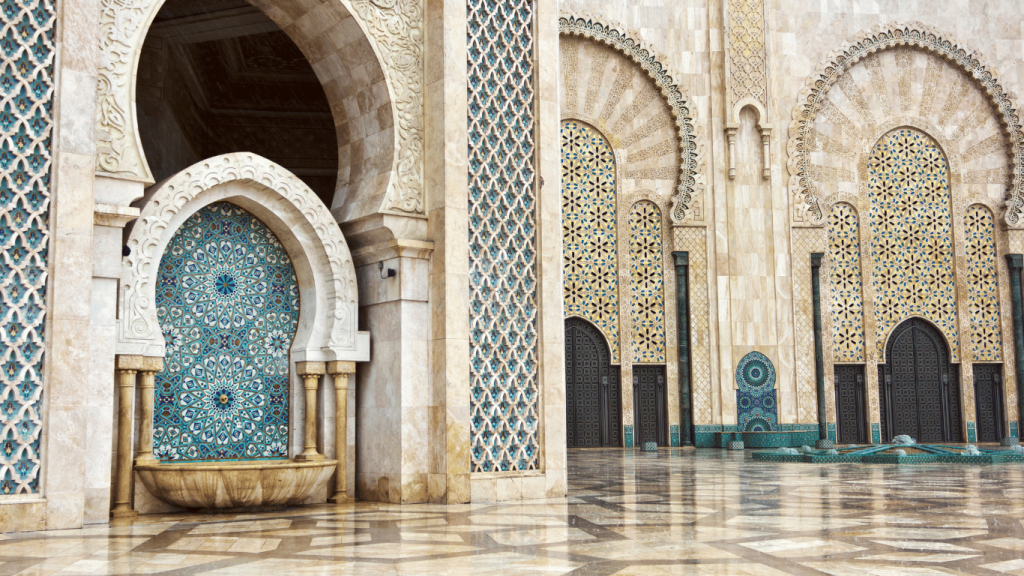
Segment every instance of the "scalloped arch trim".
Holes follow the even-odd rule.
[[[870,54],[899,46],[913,46],[927,50],[959,66],[987,93],[1002,124],[1009,147],[1012,151],[1012,181],[1005,204],[1004,220],[1011,227],[1024,228],[1024,135],[1012,96],[998,83],[994,70],[979,52],[952,41],[932,28],[920,23],[888,23],[860,33],[853,39],[846,42],[837,50],[829,53],[825,60],[808,79],[798,98],[798,102],[793,111],[788,144],[790,181],[789,185],[791,196],[802,200],[813,224],[824,225],[824,215],[818,199],[808,185],[806,174],[809,158],[806,141],[807,131],[813,124],[829,91],[842,75]]]
[[[578,36],[601,42],[619,51],[638,64],[658,86],[675,119],[680,147],[679,174],[671,213],[672,221],[678,224],[691,218],[690,205],[694,196],[703,192],[705,185],[702,170],[702,150],[693,118],[693,105],[682,92],[674,78],[668,67],[660,61],[655,51],[629,36],[621,27],[602,23],[589,16],[563,15],[559,20],[560,33]]]

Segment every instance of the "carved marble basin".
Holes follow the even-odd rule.
[[[300,504],[312,494],[321,490],[335,472],[337,460],[310,461],[207,462],[136,464],[135,469],[149,492],[166,503],[183,508],[220,508],[291,505]]]

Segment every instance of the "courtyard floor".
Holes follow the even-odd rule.
[[[307,574],[398,575],[431,574],[490,576],[533,573],[550,575],[671,574],[769,576],[785,574],[878,575],[1001,574],[1024,575],[1024,464],[968,467],[841,464],[774,464],[753,462],[747,453],[699,449],[695,455],[665,448],[656,454],[609,450],[571,450],[568,459],[570,485],[569,498],[500,504],[402,506],[366,503],[298,508],[270,513],[148,516],[126,523],[68,531],[0,535],[0,574],[216,574],[249,576]]]

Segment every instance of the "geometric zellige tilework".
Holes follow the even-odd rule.
[[[537,281],[534,169],[533,9],[531,0],[468,0],[469,251],[470,382],[471,454],[473,472],[496,472],[539,469]]]
[[[0,71],[0,207],[0,495],[33,494],[39,491],[41,417],[50,197],[55,12],[52,0],[4,0],[0,5],[0,51],[4,56]]]
[[[996,262],[997,256],[995,243],[993,218],[988,209],[978,205],[974,205],[968,208],[965,218],[965,249],[967,264],[968,305],[970,317],[972,353],[976,362],[1002,362],[1002,345],[999,295]]]
[[[837,204],[832,209],[828,217],[829,245],[828,253],[830,268],[832,331],[832,343],[835,362],[864,362],[865,355],[864,344],[862,286],[860,263],[860,248],[858,219],[853,207],[847,204]]]
[[[953,240],[951,221],[949,168],[943,153],[935,141],[921,131],[911,128],[900,128],[889,133],[876,144],[868,160],[869,194],[871,205],[873,283],[875,290],[876,339],[879,352],[884,351],[889,333],[903,320],[912,316],[923,317],[939,327],[952,351],[952,362],[959,362],[959,356]]]
[[[564,289],[565,315],[582,317],[596,325],[608,340],[612,364],[619,364],[619,310],[616,223],[616,180],[614,154],[604,137],[592,127],[577,121],[567,121],[562,124],[562,189]]]
[[[298,326],[299,292],[294,267],[279,240],[265,225],[246,210],[224,201],[199,209],[175,233],[161,259],[156,292],[157,313],[166,344],[165,369],[155,376],[154,454],[162,460],[201,461],[283,458],[288,456],[289,386],[289,352]]]
[[[674,245],[675,251],[686,251],[689,255],[690,305],[690,325],[692,350],[691,365],[693,416],[695,424],[713,424],[712,399],[712,389],[710,351],[708,268],[706,237],[706,229],[702,227],[675,227]]]
[[[632,299],[633,337],[634,363],[664,363],[666,356],[665,308],[664,302],[662,218],[660,210],[652,201],[641,201],[633,206],[630,221],[631,289]]]

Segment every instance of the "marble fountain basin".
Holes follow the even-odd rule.
[[[337,468],[337,460],[302,461],[272,460],[241,462],[136,463],[135,469],[149,492],[165,503],[188,509],[297,505],[303,503],[311,494],[321,492]]]

